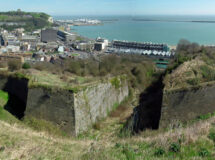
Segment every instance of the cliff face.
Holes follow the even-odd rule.
[[[179,125],[179,123],[194,119],[202,115],[215,112],[215,85],[212,85],[208,86],[206,85],[200,88],[196,88],[178,91],[177,90],[169,92],[168,90],[165,90],[163,96],[162,112],[161,113],[160,128],[168,127],[170,125],[175,126]]]
[[[75,121],[76,127],[76,135],[80,132],[86,131],[89,127],[90,126],[100,120],[108,116],[109,113],[116,107],[128,96],[129,92],[127,81],[123,81],[119,79],[120,81],[120,86],[116,86],[111,83],[111,81],[109,81],[95,85],[87,87],[87,89],[81,91],[76,94],[75,93],[74,103],[75,109],[76,123]]]

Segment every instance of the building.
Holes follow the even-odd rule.
[[[94,45],[94,50],[99,51],[101,51],[105,48],[103,43],[100,42],[96,42]]]
[[[54,21],[53,17],[49,17],[48,20],[49,23],[54,23]]]
[[[7,34],[9,35],[5,35],[4,38],[5,45],[12,46],[20,46],[20,42],[15,35],[11,34]]]
[[[5,44],[4,39],[2,35],[0,35],[0,46],[4,46]]]
[[[77,36],[76,34],[71,33],[59,30],[57,33],[58,37],[61,41],[63,41],[67,43],[71,43],[75,41]]]
[[[96,41],[94,45],[94,50],[98,51],[102,51],[103,50],[107,47],[109,43],[107,39],[103,39],[99,37],[96,39]]]
[[[82,43],[77,43],[75,46],[76,49],[83,51],[91,52],[92,51],[94,46],[93,45],[92,43],[86,42],[80,42]]]
[[[169,51],[169,47],[165,44],[160,44],[146,43],[130,42],[124,41],[120,41],[114,40],[112,43],[112,47],[115,48],[131,49],[135,49],[148,50],[161,51],[165,51],[165,52]]]
[[[52,42],[56,42],[57,40],[57,35],[58,31],[53,29],[44,29],[46,30],[42,30],[41,33],[41,41],[45,43]]]
[[[40,40],[37,36],[29,35],[24,35],[24,37],[23,35],[21,39],[22,45],[26,45],[26,44],[30,45],[30,49],[34,50],[36,48],[37,44]]]

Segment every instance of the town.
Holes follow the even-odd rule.
[[[122,41],[114,40],[110,42],[108,39],[102,38],[91,39],[86,37],[81,36],[76,33],[71,32],[71,24],[83,23],[79,25],[89,25],[101,23],[100,21],[96,20],[81,19],[68,21],[70,20],[55,20],[51,17],[49,17],[48,20],[52,24],[52,27],[45,27],[41,29],[34,30],[31,32],[27,31],[23,28],[17,28],[11,31],[1,28],[0,29],[0,59],[4,59],[4,62],[11,59],[21,59],[22,63],[26,62],[30,63],[39,62],[52,62],[58,59],[72,58],[85,59],[91,56],[103,55],[110,54],[137,54],[146,56],[158,59],[168,59],[174,56],[175,52],[174,49],[170,49],[170,48],[167,44],[143,43]],[[11,25],[17,25],[15,24],[8,24]]]

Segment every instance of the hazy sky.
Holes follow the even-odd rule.
[[[25,11],[42,11],[54,15],[112,15],[143,15],[147,14],[148,15],[170,14],[179,15],[183,15],[187,14],[191,15],[195,14],[199,15],[203,14],[206,15],[211,14],[215,15],[215,0],[0,0],[0,11],[16,10],[19,8]]]

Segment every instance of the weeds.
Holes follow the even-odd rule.
[[[209,132],[208,138],[211,139],[215,144],[215,128],[211,128]]]
[[[164,149],[160,147],[160,148],[155,149],[154,155],[160,157],[158,156],[163,156],[165,154],[165,150]]]
[[[200,157],[206,157],[210,155],[210,152],[205,148],[201,148],[198,153]]]
[[[176,153],[180,152],[181,148],[181,145],[178,143],[172,143],[171,145],[170,143],[169,151],[172,152]]]

